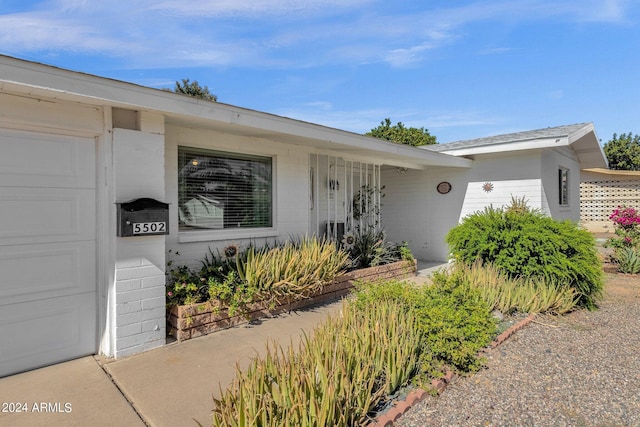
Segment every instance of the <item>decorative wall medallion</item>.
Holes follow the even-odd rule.
[[[482,186],[483,191],[487,192],[488,193],[494,190],[494,185],[490,182],[485,182]]]
[[[437,185],[437,189],[438,193],[442,194],[446,194],[450,192],[452,187],[450,183],[448,182],[441,182]]]

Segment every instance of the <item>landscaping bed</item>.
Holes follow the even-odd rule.
[[[603,272],[593,236],[568,221],[554,221],[527,207],[524,199],[514,199],[511,206],[501,209],[488,209],[468,217],[448,234],[447,239],[456,262],[453,269],[433,274],[430,286],[419,287],[396,281],[359,284],[353,298],[346,299],[339,316],[331,318],[303,340],[298,349],[285,350],[274,344],[264,357],[257,357],[246,370],[237,369],[236,381],[214,403],[213,426],[234,425],[238,420],[261,419],[265,425],[363,425],[375,419],[379,425],[389,425],[412,404],[426,396],[416,388],[439,392],[458,375],[467,375],[481,369],[487,357],[483,349],[490,345],[494,347],[527,322],[532,322],[536,313],[550,313],[556,318],[563,314],[597,309],[603,294]],[[522,317],[522,313],[531,313],[524,321],[507,325],[512,316]],[[380,415],[408,392],[405,403],[393,406],[392,411]],[[490,341],[499,333],[494,345]]]
[[[458,378],[454,386],[438,397],[428,395],[422,402],[415,404],[394,421],[394,426],[415,427],[429,425],[639,425],[640,415],[638,381],[633,381],[638,371],[637,359],[628,355],[638,353],[639,345],[637,335],[640,300],[640,281],[638,275],[607,273],[605,277],[604,298],[596,311],[577,310],[565,316],[540,316],[513,340],[487,353],[488,368],[473,376]]]
[[[228,308],[218,301],[211,301],[200,303],[174,306],[170,308],[167,319],[171,334],[178,340],[182,341],[197,337],[259,319],[337,299],[348,294],[356,281],[375,281],[385,279],[394,279],[405,278],[416,274],[416,261],[398,261],[393,263],[356,270],[340,275],[330,284],[322,288],[307,298],[290,300],[286,299],[276,300],[275,304],[268,302],[257,302],[249,304],[240,313],[236,312],[230,315]]]

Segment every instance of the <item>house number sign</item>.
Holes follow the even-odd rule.
[[[448,182],[441,182],[437,185],[437,189],[438,193],[442,194],[446,194],[450,192],[452,187],[450,183]]]
[[[118,225],[117,234],[120,237],[159,235],[169,235],[169,204],[165,203],[149,198],[141,198],[127,202],[116,203],[117,207]]]
[[[164,233],[166,230],[166,222],[145,222],[143,223],[133,223],[133,234],[136,235],[143,234]]]

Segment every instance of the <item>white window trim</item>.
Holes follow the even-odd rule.
[[[218,230],[198,231],[194,230],[190,231],[180,231],[178,234],[178,239],[179,243],[187,243],[209,241],[238,240],[245,239],[279,237],[279,231],[275,228],[256,228],[254,229],[234,229]]]
[[[280,234],[277,227],[278,221],[278,215],[277,202],[278,198],[277,155],[262,152],[244,151],[239,151],[228,148],[214,148],[198,144],[178,143],[176,147],[176,154],[178,154],[180,147],[214,151],[221,151],[230,153],[245,154],[265,157],[269,157],[271,161],[272,191],[272,227],[256,228],[238,228],[199,230],[179,230],[178,220],[176,221],[178,232],[178,243],[185,243],[211,241],[219,241],[241,239],[261,238],[278,237]],[[176,187],[176,197],[180,189]]]

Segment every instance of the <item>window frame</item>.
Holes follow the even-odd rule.
[[[276,222],[276,156],[261,153],[257,154],[210,148],[179,144],[177,148],[177,161],[176,165],[177,171],[177,217],[179,242],[191,242],[237,238],[269,237],[277,235],[275,226]],[[183,156],[201,156],[211,158],[238,160],[256,160],[263,164],[267,164],[269,168],[270,182],[270,189],[269,210],[270,216],[269,225],[250,227],[225,227],[224,221],[221,228],[211,228],[201,227],[186,228],[181,224],[180,215],[182,193],[184,188],[180,183],[180,172]]]
[[[570,191],[569,187],[570,177],[570,169],[563,167],[558,167],[558,202],[559,206],[564,207],[570,206]]]

